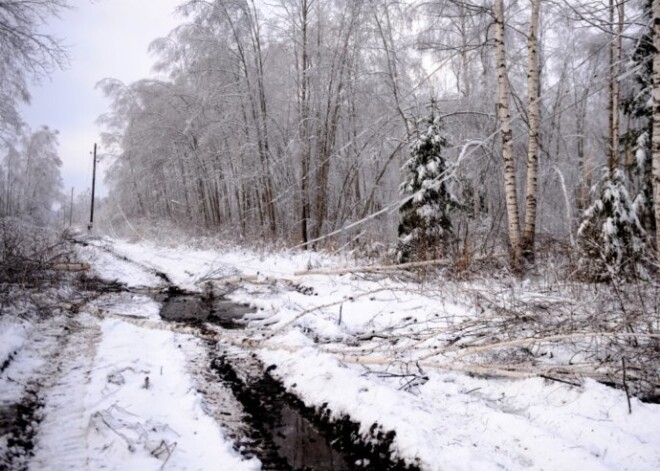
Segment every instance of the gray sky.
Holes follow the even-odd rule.
[[[62,174],[66,194],[73,186],[77,195],[91,186],[92,159],[90,155],[94,142],[99,142],[100,129],[95,123],[96,118],[106,111],[108,104],[100,91],[95,89],[96,83],[103,78],[112,77],[127,83],[149,76],[152,60],[147,51],[148,45],[153,39],[167,35],[182,20],[173,14],[175,8],[182,0],[73,0],[75,8],[62,14],[61,19],[54,19],[48,28],[69,47],[71,64],[68,69],[54,74],[50,80],[32,88],[32,103],[23,109],[24,120],[34,129],[44,124],[59,131],[59,152],[63,162]],[[99,166],[102,181],[104,161]],[[101,194],[106,192],[101,182]]]

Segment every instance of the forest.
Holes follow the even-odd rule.
[[[600,263],[585,269],[588,276],[609,276],[602,271],[639,273],[641,260],[652,260],[657,212],[653,205],[652,162],[652,79],[654,54],[650,2],[506,2],[428,2],[423,4],[377,1],[317,1],[282,1],[262,6],[257,2],[188,2],[180,8],[186,22],[152,45],[159,77],[126,84],[109,79],[98,84],[111,100],[111,110],[99,119],[106,131],[102,139],[116,159],[107,177],[113,191],[109,204],[112,222],[125,217],[157,221],[301,247],[393,247],[406,212],[418,212],[428,239],[418,242],[426,247],[413,258],[429,259],[448,255],[469,264],[471,258],[508,253],[512,268],[519,269],[523,260],[532,261],[539,246],[564,253],[579,253]],[[432,156],[410,156],[415,143],[427,130],[429,116],[438,126],[432,131],[443,143]],[[442,237],[432,234],[439,218],[446,221]],[[436,158],[441,170],[422,169]]]
[[[189,1],[179,6],[181,24],[166,37],[153,40],[154,76],[130,84],[109,78],[97,83],[111,108],[97,120],[104,130],[101,146],[113,160],[106,177],[110,190],[104,219],[114,230],[133,220],[149,225],[165,224],[194,232],[218,234],[241,241],[274,243],[300,248],[351,247],[399,260],[426,260],[447,257],[463,265],[488,256],[506,260],[515,273],[532,265],[539,250],[565,254],[588,279],[654,272],[658,207],[654,206],[653,157],[653,62],[655,53],[651,1],[601,2],[485,2],[291,1],[265,2],[234,0],[219,2]],[[57,132],[45,127],[34,132],[22,125],[17,102],[29,97],[28,83],[65,64],[66,52],[54,38],[37,35],[38,23],[66,3],[45,0],[35,12],[4,6],[6,21],[33,34],[25,37],[3,36],[7,61],[2,114],[4,152],[0,193],[2,215],[25,217],[42,225],[58,202],[63,209],[68,204],[58,177]],[[419,154],[423,139],[440,142],[427,156]]]
[[[99,158],[107,194],[64,189],[57,122],[31,129],[22,113],[32,89],[75,61],[63,39],[48,33],[47,24],[77,7],[69,0],[0,0],[0,467],[14,470],[74,467],[129,469],[236,469],[601,469],[659,469],[660,457],[660,284],[660,0],[182,0],[174,13],[178,26],[149,44],[153,73],[134,82],[99,76],[96,89],[108,107],[97,119]],[[300,460],[297,454],[311,443],[321,443]],[[200,445],[196,434],[212,437]]]

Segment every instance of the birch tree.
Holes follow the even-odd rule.
[[[653,121],[652,138],[652,163],[653,185],[654,204],[656,225],[656,252],[660,254],[660,1],[652,1],[652,8],[653,43],[655,48],[655,53],[653,57],[652,96],[652,117]]]
[[[538,174],[539,128],[539,85],[538,42],[538,28],[540,12],[540,0],[531,0],[531,10],[530,25],[527,44],[528,56],[528,82],[529,120],[529,133],[527,163],[527,180],[525,204],[525,217],[522,249],[526,258],[533,259],[534,253],[534,242],[536,229]]]
[[[520,270],[522,247],[520,237],[520,229],[519,212],[517,196],[516,169],[513,151],[513,137],[509,107],[509,90],[506,57],[504,11],[503,0],[494,0],[493,11],[495,26],[495,48],[498,90],[498,102],[497,106],[502,140],[502,148],[503,168],[510,253],[512,268],[516,271]]]
[[[609,127],[608,160],[610,177],[613,177],[615,172],[619,167],[620,158],[619,154],[620,120],[619,114],[620,104],[620,81],[622,37],[624,17],[624,3],[620,0],[609,0],[609,4],[610,26],[612,34],[608,55],[609,59],[610,78],[609,85],[610,89],[609,94]]]

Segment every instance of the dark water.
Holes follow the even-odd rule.
[[[239,329],[245,326],[239,321],[245,314],[255,312],[255,309],[228,301],[221,299],[211,299],[195,294],[167,294],[162,296],[159,300],[162,304],[160,315],[164,320],[192,323],[193,324],[206,322],[220,326],[226,329]]]
[[[284,402],[277,413],[273,422],[267,426],[275,444],[278,448],[280,453],[294,469],[345,470],[351,469],[342,455],[332,448],[332,444],[306,419],[296,410]]]
[[[395,434],[374,433],[380,443],[367,445],[360,440],[359,425],[347,419],[328,421],[328,409],[323,414],[307,407],[297,398],[284,390],[283,386],[267,372],[261,376],[244,379],[237,374],[239,359],[229,360],[222,355],[213,359],[211,367],[231,390],[242,405],[247,415],[245,420],[252,430],[250,451],[257,455],[262,462],[264,470],[311,470],[332,471],[355,470],[417,470],[414,466],[409,467],[391,459],[389,449]],[[378,429],[375,423],[373,429]]]
[[[269,374],[249,385],[242,382],[229,364],[216,359],[211,366],[229,386],[248,414],[248,419],[253,430],[251,453],[256,454],[263,463],[264,469],[283,470],[302,470],[343,471],[352,469],[339,451],[335,450],[327,438],[308,420],[284,400],[283,389]],[[254,309],[222,299],[208,299],[200,295],[175,292],[160,296],[162,305],[160,315],[164,320],[182,322],[197,325],[207,322],[229,329],[243,328],[240,320],[244,314],[254,312]]]
[[[277,381],[267,374],[248,383],[240,379],[231,364],[221,356],[212,361],[211,367],[230,388],[243,407],[247,415],[246,420],[252,429],[250,438],[253,444],[250,451],[257,455],[262,462],[264,469],[277,470],[309,470],[340,471],[354,469],[341,451],[334,448],[330,440],[292,405],[282,387]]]

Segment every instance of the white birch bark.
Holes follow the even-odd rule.
[[[611,43],[609,58],[610,62],[610,130],[609,157],[609,166],[610,178],[619,167],[619,142],[620,128],[619,119],[620,97],[620,83],[619,79],[620,71],[622,39],[622,33],[624,17],[624,5],[622,1],[618,0],[609,0],[610,14],[610,18],[612,31],[616,36]],[[618,12],[618,20],[615,28],[615,5]]]
[[[503,0],[495,0],[493,9],[495,24],[495,47],[498,87],[498,113],[502,138],[502,150],[505,194],[508,224],[508,229],[512,268],[516,271],[520,270],[521,255],[520,224],[517,197],[516,171],[513,153],[512,133],[510,121],[509,98],[505,45],[504,16]]]
[[[660,254],[660,1],[653,1],[652,12],[653,36],[654,46],[656,50],[653,61],[652,90],[652,108],[653,118],[652,141],[652,166],[654,206],[656,225],[656,251]]]
[[[540,8],[540,0],[531,0],[532,8],[527,46],[528,50],[528,81],[529,119],[529,136],[527,162],[527,173],[524,228],[523,237],[523,251],[526,258],[533,259],[534,251],[534,243],[536,228],[538,181],[539,117],[539,105],[538,101],[539,91],[538,46],[538,28]]]

